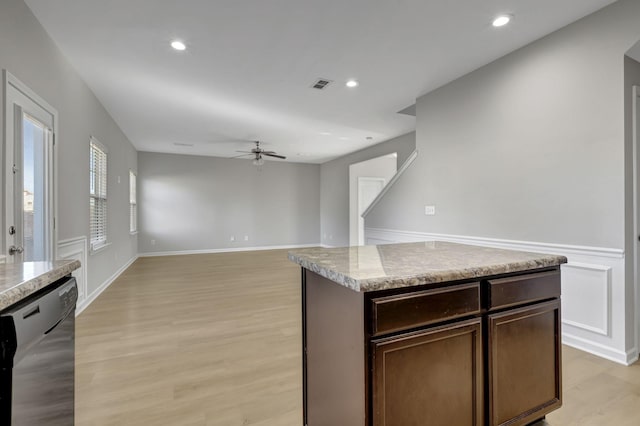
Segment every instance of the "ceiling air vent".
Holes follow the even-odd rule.
[[[327,79],[321,78],[319,78],[313,83],[311,87],[315,89],[322,90],[326,88],[332,81]]]

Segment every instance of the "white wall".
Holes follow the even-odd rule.
[[[141,254],[224,250],[255,247],[319,244],[320,178],[320,165],[268,161],[259,169],[249,160],[140,152],[138,156],[139,221],[140,225],[139,244]],[[230,241],[231,236],[235,236],[235,242]],[[248,241],[243,240],[245,235],[249,237]]]
[[[373,146],[322,164],[321,169],[320,198],[321,196],[320,213],[321,242],[325,245],[334,246],[349,246],[349,165],[396,152],[398,153],[397,164],[401,166],[415,149],[415,133],[412,132]]]
[[[585,307],[605,308],[611,327],[605,335],[589,332],[589,325],[565,318],[565,340],[622,362],[632,359],[637,353],[634,340],[629,338],[634,316],[628,303],[629,286],[634,284],[625,264],[634,254],[625,252],[628,248],[625,220],[629,189],[625,175],[625,153],[624,54],[640,37],[640,1],[620,0],[612,5],[494,62],[420,98],[417,102],[416,144],[421,155],[367,218],[367,226],[374,229],[408,230],[423,235],[440,235],[484,243],[500,242],[519,247],[553,247],[571,254],[578,247],[573,263],[589,264],[585,270],[601,294],[610,287],[609,305],[602,307],[603,300],[590,299],[580,302]],[[568,294],[574,294],[585,281],[568,272]],[[436,205],[436,216],[424,216],[425,204]],[[562,303],[575,304],[575,300],[564,299]],[[606,253],[613,253],[614,262]]]
[[[359,235],[358,228],[359,224],[358,197],[358,179],[361,177],[368,177],[383,178],[386,185],[395,174],[397,170],[397,153],[395,153],[349,165],[349,235],[350,245],[358,245],[359,239]]]
[[[71,66],[22,0],[1,0],[0,5],[0,68],[6,69],[54,107],[59,112],[59,130],[57,137],[59,159],[58,180],[58,198],[59,210],[57,220],[59,240],[66,240],[87,236],[89,231],[89,171],[88,164],[90,135],[96,136],[109,149],[108,180],[109,201],[108,212],[108,237],[112,245],[100,252],[91,256],[83,267],[87,269],[87,290],[91,294],[108,281],[137,255],[137,238],[129,235],[128,204],[128,170],[136,170],[137,156],[135,149],[92,92]],[[0,105],[0,115],[4,117],[4,105]],[[119,175],[122,182],[116,182]]]

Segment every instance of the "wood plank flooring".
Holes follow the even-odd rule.
[[[301,426],[301,348],[299,268],[287,260],[284,250],[148,258],[140,258],[88,308],[78,317],[76,325],[76,425],[214,425]],[[564,406],[539,424],[553,426],[640,425],[640,362],[627,368],[565,346],[564,351]]]

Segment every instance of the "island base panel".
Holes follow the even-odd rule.
[[[365,426],[365,346],[363,306],[364,302],[363,293],[356,292],[304,269],[303,290],[304,300],[303,307],[306,318],[303,340],[306,344],[304,365],[306,378],[305,405],[304,409],[307,426],[335,426],[340,425]]]

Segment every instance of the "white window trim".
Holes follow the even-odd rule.
[[[91,145],[95,145],[99,149],[105,154],[106,169],[104,178],[105,180],[105,195],[102,197],[92,194],[90,189],[89,199],[101,199],[105,200],[106,207],[105,216],[106,216],[105,223],[105,235],[104,240],[92,241],[91,224],[92,217],[90,217],[89,244],[90,254],[93,254],[103,250],[111,244],[108,237],[108,165],[108,149],[94,137],[90,136],[90,151],[91,149]]]

